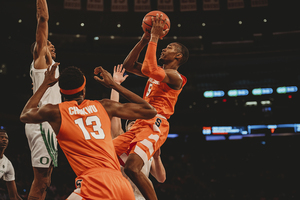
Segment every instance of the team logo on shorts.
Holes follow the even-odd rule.
[[[49,162],[49,158],[47,157],[41,157],[40,159],[40,163],[44,165],[47,165]]]
[[[81,185],[82,179],[78,179],[76,182],[76,188],[81,188]]]

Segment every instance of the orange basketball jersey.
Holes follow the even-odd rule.
[[[79,106],[76,101],[69,101],[61,103],[59,105],[61,116],[61,126],[57,137],[59,144],[76,175],[79,176],[89,169],[102,167],[111,169],[120,170],[119,162],[117,158],[111,136],[111,121],[106,111],[99,101],[84,100]]]
[[[169,87],[166,83],[158,81],[152,78],[149,78],[146,85],[144,93],[143,98],[157,110],[157,113],[162,115],[168,119],[170,118],[170,117],[174,112],[175,107],[178,97],[181,92],[183,87],[186,83],[187,81],[186,77],[178,73],[181,77],[183,80],[182,86],[180,90],[175,90]]]

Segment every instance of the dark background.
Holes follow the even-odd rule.
[[[245,8],[232,10],[227,9],[227,1],[220,0],[220,11],[202,11],[202,1],[197,1],[198,11],[190,12],[179,12],[179,1],[174,1],[174,12],[166,12],[171,21],[170,33],[158,45],[158,54],[170,42],[177,41],[187,46],[190,52],[189,61],[178,70],[188,78],[187,84],[179,97],[175,113],[170,119],[170,133],[177,133],[180,137],[173,139],[169,138],[162,148],[162,158],[167,171],[167,182],[160,184],[153,180],[159,199],[299,199],[298,144],[299,136],[249,138],[237,141],[223,141],[207,142],[201,133],[204,126],[264,124],[299,123],[299,92],[288,94],[276,94],[276,88],[280,86],[299,86],[300,76],[299,68],[300,34],[299,11],[295,1],[270,0],[267,7],[251,8],[249,0],[245,0]],[[104,1],[104,12],[86,11],[86,1],[82,0],[82,10],[64,10],[62,0],[48,1],[49,15],[49,39],[55,46],[60,69],[73,65],[81,68],[87,77],[87,98],[94,99],[109,98],[110,91],[94,81],[92,77],[93,68],[100,65],[112,73],[114,65],[122,63],[124,59],[143,33],[141,23],[145,13],[137,13],[133,11],[133,1],[129,1],[129,11],[124,13],[110,12],[110,1]],[[0,0],[0,42],[1,46],[0,61],[0,90],[1,96],[0,125],[8,131],[10,143],[5,153],[14,164],[18,188],[25,198],[33,178],[30,160],[30,153],[24,131],[24,126],[19,120],[19,115],[23,107],[32,94],[29,67],[32,60],[30,45],[35,41],[36,21],[35,1],[13,0]],[[53,173],[52,186],[48,199],[59,199],[71,193],[74,188],[73,182],[75,177],[60,150],[60,165]],[[146,80],[131,74],[122,85],[142,96]],[[226,93],[231,89],[249,89],[249,95],[245,97],[228,97]],[[204,99],[203,93],[209,90],[225,90],[225,97]],[[251,94],[251,89],[270,87],[274,92],[270,95],[255,96]],[[263,100],[271,100],[271,111],[264,112],[264,106],[259,103]],[[259,105],[250,107],[244,105],[248,101],[257,101]],[[156,1],[151,1],[152,10],[156,9]],[[140,57],[142,62],[145,50]],[[116,24],[122,24],[119,29]]]

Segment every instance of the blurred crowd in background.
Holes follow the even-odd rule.
[[[300,149],[299,144],[300,140],[299,136],[271,137],[250,138],[234,141],[206,141],[200,136],[186,136],[188,135],[175,138],[168,138],[161,150],[161,157],[167,173],[167,180],[163,183],[159,183],[150,175],[152,181],[159,199],[192,200],[287,200],[300,198],[299,184],[300,172],[300,164],[298,158]],[[14,166],[16,174],[16,181],[19,193],[25,200],[28,194],[33,175],[30,163],[30,152],[23,141],[18,144],[10,144],[6,152],[7,157],[11,160]],[[53,172],[51,185],[48,191],[46,200],[63,200],[74,190],[75,186],[74,180],[75,176],[61,150],[59,153],[59,167],[55,168]],[[0,200],[8,199],[5,183],[1,180]],[[18,146],[18,150],[14,149]]]

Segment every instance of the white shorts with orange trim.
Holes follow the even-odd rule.
[[[136,120],[136,121],[129,131],[115,138],[113,141],[118,156],[121,157],[123,153],[129,154],[134,153],[138,155],[143,159],[144,163],[151,158],[156,151],[161,147],[166,140],[169,132],[169,124],[167,120],[164,116],[158,114],[153,118],[149,120]]]

